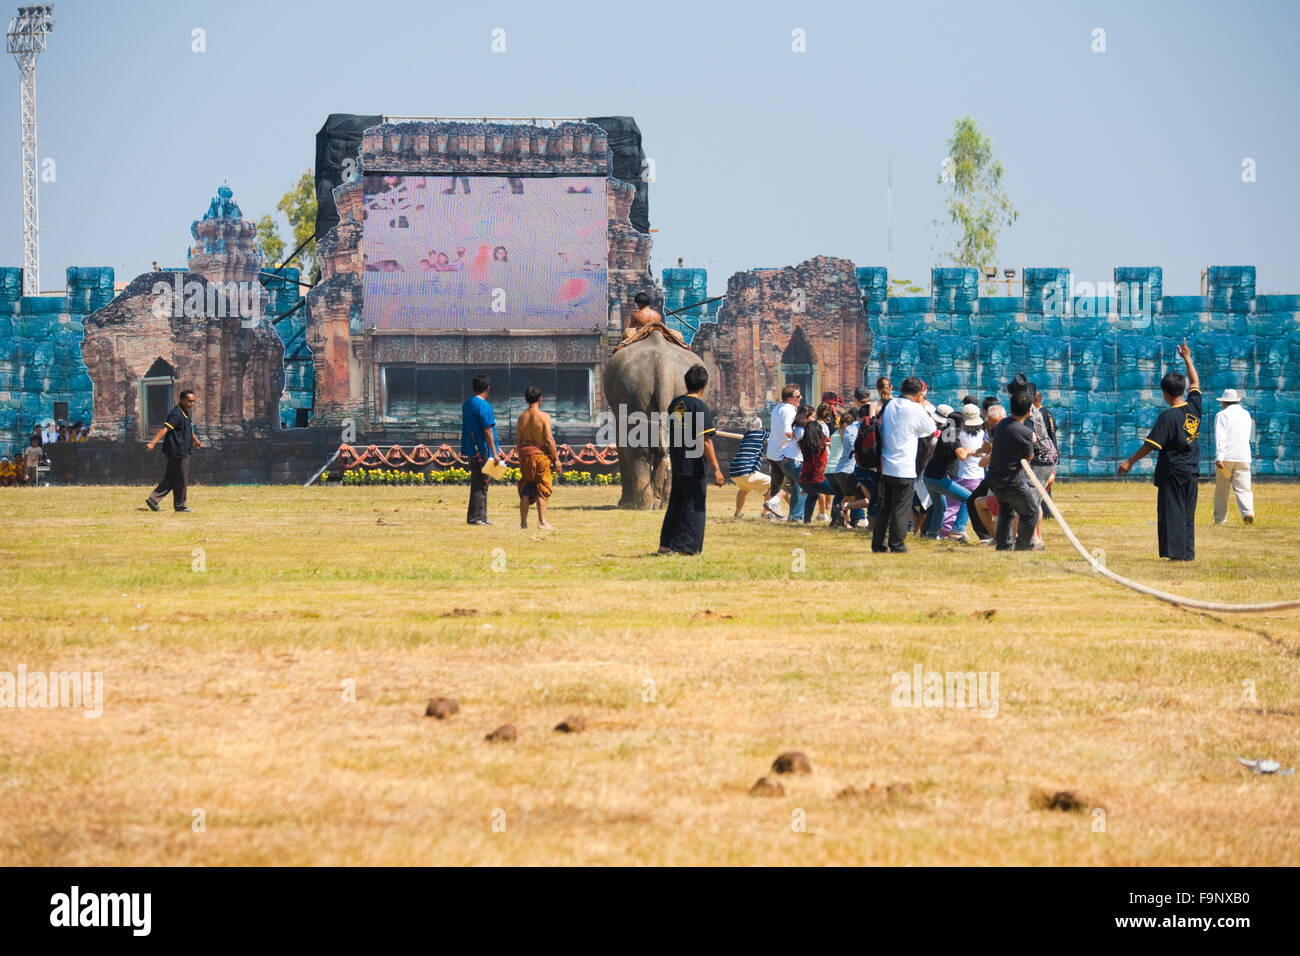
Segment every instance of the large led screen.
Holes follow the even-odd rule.
[[[387,175],[371,174],[364,181],[364,325],[383,330],[603,329],[607,322],[607,240],[606,179],[602,177],[535,177]]]

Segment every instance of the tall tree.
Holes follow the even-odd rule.
[[[994,155],[991,139],[982,133],[973,119],[967,116],[956,121],[952,137],[947,141],[948,155],[941,168],[938,182],[953,188],[945,204],[951,226],[960,231],[946,257],[953,265],[978,268],[996,265],[998,231],[1016,221],[1018,214],[1002,185],[1004,166]]]
[[[927,290],[906,278],[890,278],[887,290],[887,297],[906,297],[923,295]]]
[[[285,194],[277,204],[277,209],[286,216],[293,232],[292,247],[296,248],[314,233],[317,210],[314,181],[310,167]],[[297,265],[304,276],[310,275],[316,265],[315,249],[316,244],[314,239],[307,244],[289,265]]]
[[[270,214],[264,214],[257,222],[257,238],[262,250],[264,263],[264,268],[273,268],[280,265],[286,250],[284,241],[280,235],[277,224]]]

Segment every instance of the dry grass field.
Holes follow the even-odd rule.
[[[1238,616],[1185,613],[1114,586],[1088,571],[1049,521],[1046,554],[996,554],[981,548],[918,541],[907,556],[873,556],[860,533],[730,520],[734,492],[713,492],[703,557],[653,557],[661,514],[615,511],[615,488],[557,488],[549,532],[518,530],[513,488],[491,490],[489,529],[464,525],[466,488],[195,487],[189,516],[143,510],[144,488],[0,490],[0,671],[102,671],[103,716],[76,709],[0,708],[0,865],[521,864],[1076,864],[1080,865],[1293,864],[1300,860],[1300,777],[1250,775],[1237,755],[1300,762],[1300,612]],[[1180,593],[1227,601],[1271,601],[1300,594],[1300,485],[1259,485],[1257,525],[1210,525],[1210,485],[1202,485],[1196,563],[1172,566],[1155,558],[1154,489],[1132,483],[1062,483],[1057,499],[1080,538],[1122,574]],[[894,707],[892,674],[925,671],[997,674],[997,715],[957,707]],[[813,773],[782,776],[783,796],[748,794],[779,752],[806,753]],[[1064,791],[1078,798],[1074,812],[1036,807],[1035,794]],[[427,700],[454,697],[461,710],[444,721],[424,716]],[[483,736],[505,722],[518,729],[515,743],[487,743]],[[551,729],[572,714],[587,722],[580,734]]]

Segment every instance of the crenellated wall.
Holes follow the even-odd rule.
[[[55,403],[67,402],[69,423],[92,420],[93,386],[80,350],[86,315],[113,299],[114,271],[109,267],[73,267],[66,270],[67,296],[21,296],[21,268],[0,268],[0,454],[9,455],[26,445],[34,426],[53,416]]]
[[[931,297],[886,297],[888,275],[883,267],[856,270],[876,344],[863,378],[870,385],[883,373],[897,383],[909,373],[926,379],[933,400],[954,403],[964,394],[1005,396],[1004,383],[1019,370],[1037,384],[1057,419],[1066,474],[1106,476],[1138,446],[1163,404],[1158,384],[1165,371],[1184,369],[1175,347],[1186,337],[1201,377],[1207,415],[1202,448],[1204,475],[1212,474],[1212,415],[1220,409],[1214,398],[1226,388],[1240,389],[1257,424],[1256,474],[1295,475],[1300,454],[1300,295],[1258,296],[1253,266],[1218,266],[1208,269],[1206,296],[1163,296],[1160,267],[1117,267],[1113,287],[1078,295],[1068,268],[1026,268],[1023,296],[979,296],[976,269],[934,269]],[[1155,460],[1148,456],[1134,471],[1150,473]]]

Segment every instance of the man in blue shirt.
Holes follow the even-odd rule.
[[[474,395],[462,404],[462,434],[461,453],[469,460],[471,475],[471,489],[466,521],[470,525],[491,525],[487,518],[487,487],[490,479],[483,474],[482,468],[488,458],[499,464],[504,463],[504,457],[497,445],[493,410],[486,399],[490,389],[490,378],[480,373],[473,378],[472,385]]]

